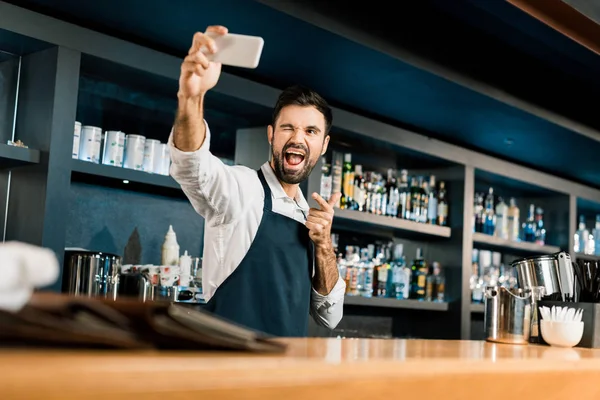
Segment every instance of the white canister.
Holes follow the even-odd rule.
[[[154,161],[154,169],[155,173],[163,175],[168,175],[168,170],[169,169],[165,170],[165,163],[168,162],[169,156],[168,149],[168,145],[162,142],[157,148],[157,152]]]
[[[126,135],[125,148],[124,167],[127,168],[137,170],[142,170],[144,158],[145,141],[145,137],[140,135],[134,135],[130,134]]]
[[[98,127],[92,126],[82,126],[80,138],[79,159],[82,160],[95,163],[99,163],[100,149],[101,142],[102,138],[102,129]]]
[[[110,165],[119,167],[123,167],[123,162],[125,143],[125,133],[120,131],[107,131],[105,134],[102,163],[106,165]]]
[[[80,140],[82,126],[81,122],[75,121],[74,128],[73,147],[72,154],[72,158],[77,159],[79,158]]]
[[[162,174],[165,175],[169,175],[170,170],[169,172],[171,162],[169,148],[167,144],[164,144],[162,150],[161,158],[163,163],[162,168]]]
[[[158,173],[160,172],[155,170],[155,159],[160,156],[160,148],[161,144],[159,140],[153,139],[146,139],[145,144],[144,156],[143,167],[143,171],[151,173]]]

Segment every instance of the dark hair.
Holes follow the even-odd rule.
[[[294,105],[305,107],[314,107],[325,116],[325,135],[328,135],[332,124],[332,111],[325,99],[316,92],[309,88],[299,85],[295,85],[285,89],[279,96],[273,112],[273,117],[272,121],[273,127],[275,127],[275,123],[282,109],[287,106]]]

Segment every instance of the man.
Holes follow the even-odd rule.
[[[208,310],[224,318],[251,328],[277,336],[306,336],[309,312],[318,324],[333,329],[342,318],[345,283],[339,274],[330,236],[335,203],[341,197],[338,192],[327,202],[316,193],[312,195],[320,208],[310,210],[298,184],[307,178],[321,155],[327,151],[332,114],[328,105],[318,94],[306,88],[294,87],[285,90],[278,99],[267,135],[273,158],[257,171],[241,166],[227,166],[209,152],[210,131],[203,117],[204,94],[218,82],[221,66],[208,61],[203,51],[218,52],[214,40],[202,33],[196,33],[188,55],[182,62],[178,96],[178,112],[169,143],[172,161],[171,174],[180,185],[197,212],[205,218],[203,273],[203,290]],[[219,34],[227,34],[226,27],[214,26],[206,30]]]

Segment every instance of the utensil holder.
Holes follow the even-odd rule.
[[[538,314],[539,312],[539,307],[545,306],[550,308],[553,306],[574,308],[579,309],[579,308],[583,309],[582,322],[584,322],[584,330],[582,339],[575,347],[590,348],[600,348],[600,304],[596,303],[582,303],[555,301],[540,301],[538,304]],[[543,338],[540,334],[540,343],[548,344],[543,339]]]

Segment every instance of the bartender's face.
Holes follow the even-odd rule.
[[[329,141],[329,136],[326,132],[324,115],[314,107],[291,105],[283,108],[273,126],[268,126],[268,138],[272,148],[272,166],[279,180],[289,184],[297,184],[307,179],[318,160],[320,156],[326,152]]]

